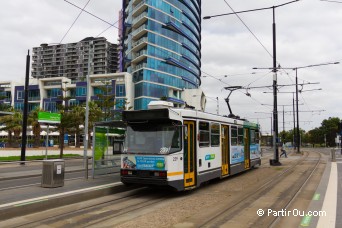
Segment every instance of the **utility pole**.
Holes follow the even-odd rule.
[[[30,62],[30,58],[29,49],[28,52],[26,59],[26,74],[25,81],[24,100],[23,121],[22,137],[21,154],[21,161],[24,161],[20,164],[22,165],[26,164],[24,162],[26,159],[26,152],[27,134],[27,128],[28,110],[28,94],[29,78]]]
[[[88,69],[86,91],[86,109],[85,118],[84,137],[83,143],[84,145],[84,155],[83,153],[84,160],[84,168],[87,169],[88,167],[87,162],[88,164],[88,156],[87,158],[88,150],[88,140],[89,142],[88,135],[88,129],[89,115],[89,111],[90,91],[90,78],[91,68],[91,64],[93,61],[93,54],[94,56],[93,49],[93,41],[90,41],[89,46],[89,52],[88,65]],[[85,170],[85,178],[88,179],[88,170]],[[95,136],[95,131],[93,136],[94,138]]]
[[[300,138],[299,121],[299,113],[298,104],[299,100],[298,99],[298,82],[297,69],[299,68],[295,68],[296,74],[296,106],[297,122],[297,134],[296,132],[297,138],[297,153],[300,153]]]

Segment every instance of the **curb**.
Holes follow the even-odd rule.
[[[30,199],[2,205],[0,205],[0,221],[7,220],[12,218],[34,213],[72,204],[104,196],[129,190],[135,187],[128,187],[119,182],[111,184],[103,185],[86,189],[82,189],[75,191],[68,192],[52,195]]]

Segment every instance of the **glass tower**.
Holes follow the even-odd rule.
[[[201,65],[201,0],[123,0],[123,11],[121,12],[120,33],[121,46],[120,63],[120,70],[133,74],[133,81],[135,85],[135,95],[134,106],[136,110],[143,109],[147,109],[148,103],[152,100],[157,100],[163,98],[176,104],[185,104],[181,96],[183,89],[195,89],[199,87],[201,83],[200,77],[201,73],[200,69]]]

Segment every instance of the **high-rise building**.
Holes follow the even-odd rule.
[[[172,101],[175,105],[184,105],[184,101],[181,96],[183,90],[188,89],[198,89],[201,83],[201,73],[200,69],[201,65],[201,0],[123,0],[123,9],[121,13],[121,23],[119,27],[119,39],[121,42],[121,51],[119,59],[120,71],[125,71],[132,74],[135,86],[135,96],[134,105],[135,109],[146,109],[148,104],[152,100],[156,100],[162,98]]]
[[[118,71],[118,53],[117,44],[113,44],[109,42],[103,37],[94,38],[92,37],[88,37],[79,42],[73,43],[52,45],[46,44],[42,44],[38,47],[33,47],[32,66],[32,77],[40,79],[42,78],[61,77],[66,77],[70,79],[78,80],[85,77],[88,73],[88,68],[89,50],[92,43],[93,54],[94,53],[91,64],[91,74],[101,74],[114,73]]]

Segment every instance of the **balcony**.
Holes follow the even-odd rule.
[[[138,15],[142,13],[148,8],[147,2],[148,1],[144,0],[142,1],[133,8],[132,15],[133,17],[137,17]]]
[[[142,50],[137,53],[133,53],[132,56],[132,63],[138,63],[142,61],[143,59],[147,58],[147,50]]]
[[[143,24],[144,24],[147,19],[148,12],[147,14],[147,12],[143,12],[143,13],[133,19],[132,24],[133,24],[133,28],[135,29],[142,25]]]
[[[133,67],[132,68],[132,72],[136,71],[142,68],[146,68],[147,67],[147,63],[141,63],[143,64],[139,64]]]
[[[138,40],[136,39],[138,39],[146,33],[147,26],[148,25],[144,24],[137,29],[132,32],[132,39]]]
[[[135,42],[133,42],[131,51],[133,52],[137,52],[138,51],[147,45],[148,41],[148,38],[146,37],[144,37]]]
[[[142,0],[133,0],[132,5],[135,6],[139,4]]]

